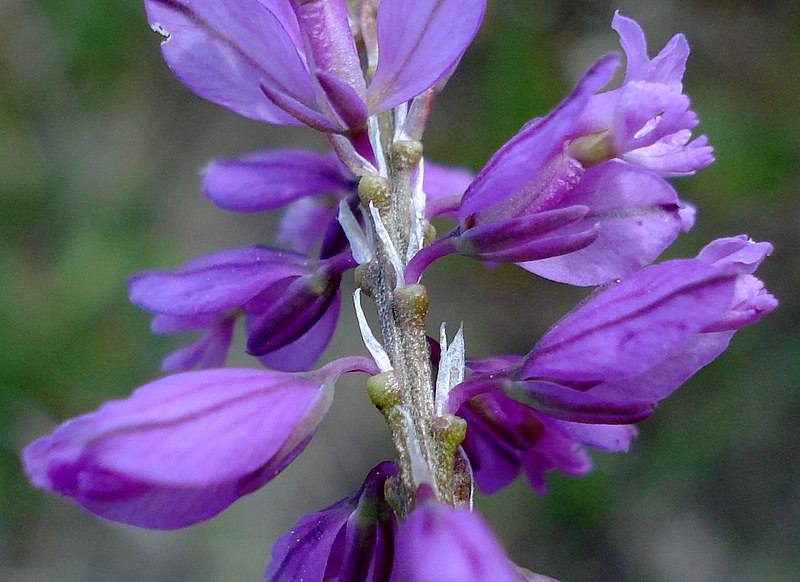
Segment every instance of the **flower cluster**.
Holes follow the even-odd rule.
[[[343,373],[366,372],[369,397],[384,416],[398,455],[375,466],[355,495],[301,519],[274,546],[265,581],[514,581],[547,579],[513,564],[471,503],[474,486],[487,495],[502,489],[523,472],[534,491],[545,493],[548,470],[581,477],[593,466],[585,448],[626,452],[637,433],[633,424],[651,414],[656,405],[725,349],[736,331],[774,309],[778,303],[753,273],[773,248],[741,236],[713,240],[695,258],[651,264],[694,220],[694,211],[665,179],[693,174],[714,161],[706,136],[691,138],[698,121],[681,84],[689,49],[684,36],[678,34],[651,60],[639,24],[616,13],[612,22],[625,54],[626,68],[620,87],[605,90],[621,63],[618,54],[601,57],[553,112],[529,122],[493,155],[477,175],[423,161],[421,139],[432,104],[480,27],[486,0],[144,0],[152,28],[162,36],[163,57],[180,81],[196,94],[254,120],[270,124],[304,125],[326,134],[332,151],[323,155],[298,149],[267,151],[211,163],[204,173],[202,192],[223,210],[251,213],[286,207],[276,240],[283,248],[260,246],[225,250],[193,260],[176,270],[139,272],[130,279],[130,301],[153,315],[154,333],[200,332],[198,339],[164,359],[167,376],[64,424],[23,451],[24,465],[34,485],[64,495],[100,517],[146,528],[173,529],[204,521],[272,479],[306,447],[332,401],[334,383]],[[430,263],[452,253],[489,263],[508,262],[563,284],[597,287],[587,299],[554,325],[526,355],[500,355],[481,360],[466,359],[462,330],[449,341],[443,324],[437,342],[426,331],[428,296],[421,277]],[[352,270],[356,280],[355,309],[369,357],[348,356],[311,371],[333,335],[341,309],[340,281]],[[238,319],[244,320],[248,352],[268,369],[223,368]],[[362,294],[373,299],[380,327],[376,338],[363,314]],[[438,237],[429,219],[438,216],[454,222],[452,230]]]

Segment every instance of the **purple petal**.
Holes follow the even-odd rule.
[[[545,428],[540,436],[536,446],[528,449],[522,459],[522,466],[527,479],[533,490],[540,494],[546,494],[547,490],[545,474],[556,468],[566,475],[572,477],[580,477],[589,473],[593,465],[590,457],[578,444],[571,440],[563,437],[556,432]]]
[[[129,281],[131,302],[145,310],[168,315],[191,315],[221,313],[238,307],[276,282],[284,278],[297,276],[306,272],[301,262],[308,260],[289,252],[257,247],[252,247],[218,252],[193,261],[176,271],[148,271],[132,276]]]
[[[648,267],[594,296],[551,328],[532,351],[522,369],[521,378],[553,378],[571,381],[602,380],[635,376],[650,369],[698,331],[719,320],[729,307],[734,290],[735,277],[695,259],[671,261]]]
[[[569,203],[586,206],[591,209],[584,219],[567,228],[567,233],[585,231],[594,224],[600,225],[598,235],[592,243],[577,251],[552,258],[520,264],[523,268],[549,279],[574,285],[598,285],[630,274],[653,261],[679,235],[681,224],[677,194],[673,188],[660,177],[618,161],[610,161],[589,169],[578,186],[569,195]]]
[[[480,25],[485,8],[486,0],[383,0],[378,8],[377,25],[379,56],[376,71],[367,93],[369,108],[372,113],[383,111],[411,99],[437,83],[453,69],[474,37]]]
[[[333,546],[342,529],[346,524],[356,505],[357,499],[347,498],[319,512],[302,517],[288,532],[278,539],[272,549],[272,559],[265,573],[264,578],[266,582],[292,582],[300,580],[311,582],[323,582],[326,568]]]
[[[551,418],[573,422],[596,424],[631,424],[648,417],[657,403],[654,400],[642,397],[638,393],[622,394],[606,394],[592,390],[582,391],[548,381],[531,380],[505,386],[505,395]]]
[[[368,114],[367,107],[361,96],[354,88],[337,77],[324,71],[319,71],[316,76],[333,112],[340,121],[341,125],[352,130],[358,130],[364,127]]]
[[[260,88],[265,97],[270,100],[273,104],[299,121],[303,124],[322,132],[329,133],[337,133],[341,132],[345,129],[327,113],[320,111],[318,107],[309,105],[299,100],[293,95],[277,86],[261,83]]]
[[[718,267],[732,267],[738,272],[750,274],[754,273],[763,260],[773,252],[773,245],[767,242],[761,242],[757,243],[745,235],[739,235],[734,237],[720,238],[706,245],[697,255],[698,259]]]
[[[509,439],[503,438],[504,434],[511,432],[513,428],[505,412],[494,399],[485,399],[477,398],[459,409],[458,415],[466,420],[468,428],[462,445],[469,458],[476,484],[482,493],[490,495],[508,486],[520,473],[520,451],[524,449],[524,444],[510,443]],[[479,411],[483,412],[488,407],[492,415],[475,413],[476,403]],[[505,432],[502,429],[509,425]]]
[[[298,372],[308,370],[318,359],[329,343],[337,325],[341,302],[340,293],[337,293],[324,313],[308,330],[293,341],[260,357],[259,360],[266,366],[273,369],[290,372]]]
[[[452,243],[460,254],[476,257],[485,261],[517,262],[538,260],[574,252],[591,244],[598,237],[598,229],[593,221],[582,220],[590,209],[585,206],[576,205],[487,224],[469,229],[463,234],[452,239]],[[584,228],[575,227],[576,223],[580,223]]]
[[[260,356],[283,347],[296,340],[304,334],[325,315],[331,303],[336,297],[341,278],[335,277],[331,278],[318,274],[293,279],[285,279],[270,287],[261,294],[242,306],[247,316],[248,337],[247,348],[249,354]]]
[[[617,11],[612,21],[612,27],[619,35],[621,45],[626,55],[627,65],[624,83],[631,81],[645,81],[662,83],[670,86],[680,91],[682,87],[682,79],[689,53],[688,43],[683,35],[679,34],[672,38],[660,53],[652,61],[648,58],[645,35],[636,21],[623,16]]]
[[[604,401],[625,402],[634,399],[644,399],[657,402],[670,394],[699,370],[720,355],[727,347],[734,332],[720,332],[718,333],[699,333],[671,352],[669,356],[642,374],[629,378],[607,381],[589,390],[588,394]]]
[[[92,512],[107,519],[154,529],[180,528],[210,518],[241,496],[261,486],[289,463],[307,443],[330,404],[331,391],[313,379],[269,371],[227,369],[176,374],[141,387],[125,400],[108,402],[98,410],[63,424],[55,432],[32,443],[22,454],[26,470],[34,485],[65,495]]]
[[[460,223],[464,228],[473,226],[476,214],[485,211],[478,223],[495,221],[504,218],[512,218],[520,213],[511,211],[501,216],[494,216],[490,208],[502,203],[515,205],[522,209],[527,208],[531,202],[530,189],[536,194],[540,188],[530,182],[537,180],[542,166],[552,162],[554,156],[562,150],[565,139],[573,128],[577,118],[592,95],[610,81],[619,62],[615,55],[609,55],[599,60],[586,74],[566,99],[546,117],[526,125],[494,154],[464,195],[459,214]]]
[[[694,174],[697,170],[707,167],[716,160],[713,154],[714,148],[708,145],[707,136],[701,135],[691,142],[677,146],[672,141],[673,136],[668,136],[650,146],[623,153],[622,158],[630,163],[647,168],[661,176],[670,177],[688,176]]]
[[[299,41],[296,22],[288,4],[263,0],[232,0],[224,3],[207,0],[146,0],[147,15],[152,27],[165,37],[162,46],[163,57],[179,80],[198,95],[247,117],[268,123],[296,125],[297,121],[279,109],[265,97],[260,88],[262,83],[313,110],[317,110],[316,93],[307,69],[298,51]]]
[[[568,439],[581,444],[609,452],[628,452],[633,439],[637,436],[638,432],[635,427],[628,425],[609,425],[578,423],[559,420],[543,416],[540,420],[545,424]]]
[[[255,153],[239,159],[216,160],[209,165],[204,174],[202,190],[216,205],[224,209],[239,212],[252,212],[277,208],[303,197],[334,192],[347,192],[353,189],[353,183],[343,172],[343,168],[335,159],[304,150],[278,150]]]
[[[307,48],[310,52],[309,61],[313,61],[314,67],[318,74],[323,73],[338,79],[358,94],[363,95],[366,88],[359,57],[348,20],[347,10],[344,0],[307,0],[300,2],[291,2],[299,23],[300,28],[307,42]]]
[[[232,342],[234,326],[236,318],[232,317],[222,317],[217,319],[214,325],[209,326],[200,338],[188,345],[175,351],[164,358],[162,362],[162,370],[166,372],[176,372],[190,370],[196,368],[209,368],[220,367],[225,363],[230,346]]]
[[[622,153],[652,146],[661,141],[660,149],[669,151],[685,145],[690,135],[690,130],[698,125],[699,121],[695,113],[689,109],[690,101],[687,96],[662,84],[639,82],[629,82],[618,91],[618,100],[613,123],[614,145],[616,151]],[[678,141],[677,143],[663,142],[664,138]]]
[[[327,231],[335,219],[338,209],[315,198],[302,198],[291,203],[281,217],[276,238],[277,243],[288,247],[297,253],[309,254],[311,250]]]
[[[735,330],[758,321],[765,315],[774,310],[778,305],[778,300],[766,290],[764,283],[752,275],[742,274],[737,277],[733,299],[729,311],[715,323],[705,328],[704,332]]]
[[[393,463],[383,462],[371,471],[359,492],[323,510],[302,518],[285,534],[277,541],[272,551],[272,560],[265,573],[265,582],[321,582],[325,580],[363,580],[381,582],[389,580],[395,523],[393,514],[386,503],[384,493],[386,478],[397,475]],[[370,569],[374,578],[367,575]]]
[[[508,558],[488,525],[478,514],[464,509],[456,509],[431,500],[420,503],[402,525],[398,535],[395,559],[395,567],[398,579],[407,582],[519,582],[521,578]]]

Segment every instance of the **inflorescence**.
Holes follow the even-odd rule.
[[[258,122],[309,127],[326,135],[332,149],[326,154],[287,148],[212,162],[203,175],[202,193],[223,210],[251,213],[286,207],[276,240],[285,248],[256,246],[218,251],[171,271],[147,271],[130,277],[130,301],[153,315],[153,333],[199,332],[199,337],[162,361],[168,375],[66,423],[24,450],[24,466],[34,485],[68,497],[99,517],[146,528],[173,530],[207,520],[269,481],[305,449],[330,406],[336,380],[345,373],[368,373],[367,393],[385,419],[398,456],[375,466],[355,495],[301,519],[275,543],[265,581],[514,581],[547,579],[511,563],[485,521],[472,510],[473,490],[494,494],[523,473],[535,492],[546,493],[545,473],[555,469],[577,478],[592,470],[587,448],[626,452],[637,433],[634,424],[652,413],[657,403],[724,351],[737,329],[754,322],[778,306],[754,272],[773,247],[740,235],[712,241],[693,258],[652,263],[694,220],[694,207],[682,201],[666,178],[690,175],[715,161],[706,136],[691,137],[698,120],[681,83],[690,47],[679,33],[652,59],[647,54],[644,34],[636,22],[617,13],[612,21],[627,61],[621,85],[607,89],[622,59],[616,54],[601,57],[553,111],[526,124],[492,156],[477,176],[425,160],[421,138],[436,98],[476,34],[484,15],[486,0],[145,0],[149,22],[162,39],[163,57],[178,79],[197,95]],[[569,285],[596,288],[590,297],[556,323],[527,354],[468,359],[463,329],[449,337],[443,323],[435,340],[427,334],[428,293],[421,280],[430,263],[455,253],[489,264],[511,262],[538,276]],[[350,272],[356,279],[355,312],[369,356],[348,356],[311,371],[330,340],[341,312],[341,279]],[[248,350],[266,369],[224,368],[237,321],[243,320]],[[380,327],[373,332],[364,313],[364,301],[372,303]],[[430,221],[436,216],[453,223],[451,231],[438,235]]]

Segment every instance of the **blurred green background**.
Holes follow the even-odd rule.
[[[340,384],[330,416],[306,452],[273,482],[209,522],[178,532],[151,532],[100,522],[66,501],[30,488],[22,474],[17,454],[24,445],[68,417],[80,414],[159,375],[159,358],[184,339],[150,336],[148,316],[127,304],[125,278],[137,269],[174,267],[196,255],[224,247],[270,242],[273,217],[224,215],[198,194],[199,172],[210,159],[289,144],[324,150],[325,141],[308,130],[270,127],[251,122],[192,96],[166,69],[139,2],[113,0],[1,0],[0,5],[0,505],[0,579],[12,581],[243,581],[260,579],[272,542],[302,514],[328,505],[356,489],[368,469],[392,452],[379,415],[368,403],[361,378]],[[581,480],[552,475],[547,497],[533,495],[522,480],[493,498],[476,500],[515,559],[525,566],[563,580],[782,581],[797,579],[800,571],[800,373],[798,325],[800,252],[800,5],[796,2],[680,1],[609,2],[491,1],[484,27],[436,107],[426,139],[426,154],[438,161],[479,169],[493,151],[526,121],[555,105],[596,57],[618,47],[609,23],[615,7],[644,25],[653,53],[678,30],[688,35],[693,51],[685,83],[719,160],[697,176],[675,182],[683,197],[698,205],[698,226],[669,250],[668,256],[691,255],[714,237],[744,233],[775,243],[776,251],[759,272],[783,305],[759,325],[740,331],[728,352],[692,379],[640,426],[641,434],[629,455],[595,455],[597,470]],[[454,328],[463,319],[469,355],[522,352],[584,293],[543,281],[510,266],[490,271],[456,257],[435,265],[427,276],[432,298],[431,331],[444,319]],[[364,352],[347,308],[327,358]]]

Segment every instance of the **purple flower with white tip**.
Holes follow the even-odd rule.
[[[451,392],[450,412],[454,412],[470,398],[484,392],[500,391],[527,405],[539,415],[573,423],[628,425],[648,416],[656,405],[700,369],[724,351],[736,330],[759,319],[777,306],[777,301],[751,273],[773,249],[768,243],[755,243],[742,236],[713,241],[694,259],[674,260],[648,267],[620,282],[601,289],[550,329],[527,356],[518,360],[513,357],[495,358],[484,364],[472,364],[474,375]],[[503,407],[502,400],[491,405]]]
[[[211,518],[242,496],[257,489],[285,468],[306,446],[329,407],[336,374],[318,372],[302,375],[247,369],[220,369],[176,374],[137,388],[128,399],[108,402],[95,411],[66,422],[48,436],[40,438],[27,447],[23,454],[24,467],[34,485],[68,497],[94,514],[107,519],[151,529],[176,529]]]
[[[409,269],[408,278],[414,280],[425,266],[440,257],[454,252],[487,261],[515,262],[538,275],[557,281],[582,286],[597,285],[629,275],[654,260],[679,234],[693,225],[694,212],[661,177],[691,174],[713,162],[712,149],[703,135],[690,143],[691,129],[699,123],[682,91],[682,78],[689,47],[679,34],[652,60],[648,59],[642,29],[633,21],[616,14],[613,25],[619,34],[629,62],[621,88],[597,94],[611,79],[619,60],[612,55],[599,60],[578,84],[574,91],[546,117],[529,122],[491,158],[464,194],[459,210],[459,228],[424,252]]]
[[[300,371],[308,369],[323,351],[334,331],[339,311],[339,286],[343,272],[356,266],[348,252],[322,261],[313,261],[299,254],[263,247],[251,247],[217,252],[191,261],[176,271],[146,271],[130,278],[130,300],[138,307],[157,314],[151,327],[155,333],[203,332],[197,341],[167,357],[163,367],[171,371],[218,365],[225,361],[235,320],[243,314],[247,319],[248,351],[272,367],[286,371]]]
[[[359,492],[320,511],[303,517],[274,544],[272,552],[272,560],[265,573],[265,582],[295,582],[299,580],[309,582],[362,580],[366,582],[385,582],[391,579],[397,523],[394,513],[386,502],[384,488],[387,478],[396,476],[396,468],[392,462],[382,462],[370,472]]]
[[[407,102],[444,79],[451,73],[476,33],[483,16],[486,0],[382,0],[375,15],[372,3],[364,2],[352,14],[344,0],[233,0],[221,3],[208,0],[146,0],[145,4],[151,27],[165,38],[161,45],[164,58],[177,77],[196,94],[245,116],[266,123],[293,125],[304,124],[324,132],[361,131],[367,117]],[[362,69],[362,62],[372,69],[369,84]],[[353,30],[362,42],[357,47]]]
[[[610,81],[619,61],[610,55],[597,62],[562,103],[546,117],[529,122],[490,159],[463,195],[458,212],[459,227],[424,250],[409,268],[408,279],[412,280],[431,262],[442,256],[455,252],[487,261],[516,262],[526,269],[550,279],[576,285],[598,285],[630,274],[651,262],[691,223],[691,212],[684,211],[675,189],[655,173],[616,158],[591,166],[586,165],[571,155],[567,144],[576,138],[576,125],[597,91]]]
[[[690,100],[683,92],[682,80],[690,48],[683,34],[675,35],[653,59],[648,58],[644,33],[638,23],[616,12],[611,25],[618,34],[627,59],[625,78],[620,88],[593,97],[577,124],[577,132],[583,135],[567,147],[570,153],[588,165],[600,159],[617,157],[629,163],[643,167],[663,176],[688,176],[714,162],[713,151],[706,136],[702,135],[690,142],[692,130],[699,122],[695,113],[690,108]]]

